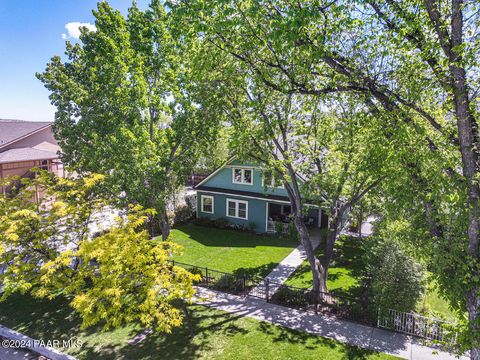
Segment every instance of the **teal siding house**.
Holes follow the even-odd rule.
[[[285,188],[277,181],[271,173],[266,172],[258,165],[251,163],[245,163],[232,159],[211,174],[196,186],[197,196],[197,217],[206,217],[211,219],[224,218],[231,223],[254,229],[258,233],[273,233],[278,227],[278,223],[288,224],[290,220],[289,215],[291,211],[290,202]],[[307,204],[305,223],[311,227],[323,227],[327,225],[327,219],[324,212],[316,206]]]

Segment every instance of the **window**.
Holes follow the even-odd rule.
[[[41,163],[40,169],[44,170],[48,170],[48,160],[42,160]]]
[[[238,218],[243,219],[248,219],[248,202],[246,201],[230,199],[227,199],[227,207],[226,212],[228,217]]]
[[[272,171],[265,171],[263,174],[263,186],[269,187],[272,188],[276,187],[279,188],[284,188],[284,187],[283,183],[274,176]]]
[[[252,185],[253,183],[253,176],[252,171],[251,169],[237,168],[233,168],[232,179],[232,183],[243,184]]]
[[[207,213],[212,213],[213,215],[214,204],[214,200],[213,196],[201,195],[201,206],[202,212]]]

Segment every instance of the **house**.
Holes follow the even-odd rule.
[[[59,176],[65,176],[63,167],[58,154],[60,148],[52,133],[52,122],[38,122],[4,119],[0,119],[0,179],[6,178],[11,176],[30,177],[34,175],[31,170],[33,167],[44,169],[53,172]],[[8,191],[7,187],[2,187],[1,191],[4,192]]]
[[[206,217],[211,219],[224,218],[231,223],[254,229],[258,233],[274,233],[279,223],[287,224],[290,220],[291,207],[287,192],[283,185],[278,182],[271,173],[266,172],[258,165],[251,163],[246,163],[232,159],[212,173],[195,187],[197,194],[197,217]],[[328,222],[324,211],[314,204],[306,204],[306,210],[305,221],[308,226],[317,227],[326,227]]]

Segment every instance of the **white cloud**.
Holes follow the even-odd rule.
[[[80,32],[80,27],[85,27],[89,29],[91,31],[96,31],[96,28],[94,24],[88,23],[74,22],[70,22],[65,25],[67,32],[68,33],[63,33],[62,36],[63,39],[67,39],[71,38],[78,39],[81,33]]]

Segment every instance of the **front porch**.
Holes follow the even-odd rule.
[[[291,205],[287,203],[268,202],[266,205],[267,221],[267,233],[274,234],[280,232],[288,232],[288,228],[292,219]],[[306,206],[304,221],[305,225],[310,229],[317,228],[322,228],[326,226],[328,220],[324,211],[315,206],[308,205],[310,206]]]

